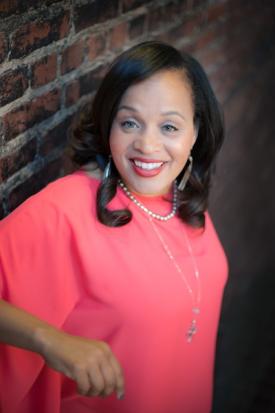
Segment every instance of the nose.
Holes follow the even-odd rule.
[[[161,148],[161,140],[157,132],[152,130],[148,129],[139,134],[136,138],[134,142],[134,149],[135,149],[140,152],[146,154],[150,154],[159,151]]]

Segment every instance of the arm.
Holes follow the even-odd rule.
[[[16,307],[11,305],[4,300],[0,300],[0,341],[10,345],[18,347],[35,352],[41,353],[41,345],[39,337],[43,332],[52,331],[53,327],[44,322],[41,321],[30,314]]]
[[[54,202],[56,191],[47,197],[40,193],[28,201],[0,223],[0,298],[5,301],[0,301],[0,341],[7,344],[0,353],[0,398],[6,397],[9,407],[15,397],[10,390],[11,385],[17,388],[16,400],[20,400],[32,386],[38,375],[44,360],[48,366],[74,380],[81,394],[90,395],[108,395],[115,391],[122,394],[124,385],[122,369],[106,342],[87,339],[62,332],[62,325],[80,298],[82,268],[78,260],[78,254],[72,250],[72,228],[60,207]],[[17,369],[21,359],[24,365],[28,370]],[[17,347],[33,352],[33,354],[17,350]],[[10,384],[4,380],[7,373],[11,379]]]
[[[24,311],[0,299],[0,340],[6,344],[22,348],[40,354],[49,366],[70,378],[76,381],[79,393],[88,396],[105,396],[110,395],[113,391],[117,391],[117,397],[120,399],[124,392],[123,372],[117,360],[108,345],[101,341],[93,340],[89,340],[79,337],[69,335]]]

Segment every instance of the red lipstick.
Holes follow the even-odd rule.
[[[137,175],[144,177],[153,177],[159,174],[164,166],[165,162],[164,162],[160,160],[151,159],[139,158],[134,158],[130,160],[134,171]],[[134,162],[137,161],[137,163],[149,164],[150,163],[159,164],[161,165],[151,169],[146,169],[141,166],[143,165],[139,165]]]

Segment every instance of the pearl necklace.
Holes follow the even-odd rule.
[[[173,191],[173,195],[172,210],[169,214],[165,216],[158,214],[157,214],[150,210],[146,207],[139,201],[135,198],[133,194],[129,191],[125,184],[120,180],[118,182],[120,186],[131,201],[141,209],[147,214],[153,218],[163,221],[167,221],[175,216],[177,209],[177,191],[176,184],[174,184]]]
[[[191,257],[194,270],[194,276],[196,280],[197,287],[197,291],[196,298],[194,292],[184,275],[184,273],[171,252],[168,246],[165,242],[158,229],[153,219],[154,218],[161,221],[166,221],[170,219],[175,216],[177,208],[177,189],[174,182],[173,195],[173,203],[172,212],[165,216],[160,215],[153,212],[146,207],[139,201],[132,194],[120,179],[118,182],[120,186],[128,197],[130,199],[141,209],[146,213],[155,233],[161,244],[165,252],[169,258],[172,262],[176,270],[184,282],[190,297],[192,301],[192,318],[191,323],[186,333],[186,339],[188,343],[191,343],[194,335],[198,332],[197,323],[197,317],[200,313],[201,289],[200,276],[197,264],[194,256],[192,247],[184,228],[183,227],[183,232],[188,249],[188,251]]]

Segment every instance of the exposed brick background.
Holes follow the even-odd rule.
[[[31,81],[31,86],[34,90],[35,88],[54,81],[57,75],[57,54],[55,52],[51,54],[43,57],[37,61],[30,67],[31,71],[30,79]]]
[[[219,159],[210,201],[210,209],[228,256],[230,267],[230,278],[225,293],[218,342],[213,413],[270,413],[275,411],[275,361],[274,356],[275,334],[274,322],[275,308],[275,245],[274,241],[275,215],[274,174],[275,146],[273,137],[275,133],[274,113],[275,67],[275,6],[273,0],[154,0],[74,0],[1,0],[0,8],[0,218],[9,213],[29,196],[44,187],[47,183],[70,170],[70,164],[64,155],[67,137],[65,133],[88,105],[108,65],[121,51],[142,40],[157,39],[169,42],[181,50],[186,50],[194,54],[206,69],[214,89],[224,109],[227,129],[227,137]]]
[[[24,67],[20,67],[20,66],[15,69],[6,71],[0,78],[0,106],[3,106],[22,96],[28,86],[27,72],[27,68],[23,66]]]

